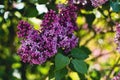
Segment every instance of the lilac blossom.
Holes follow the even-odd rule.
[[[120,80],[120,73],[117,74],[117,75],[112,78],[112,80]]]
[[[77,8],[75,6],[69,5],[71,6],[67,6],[64,8],[63,8],[57,15],[55,11],[51,10],[47,13],[45,15],[43,21],[41,25],[42,26],[41,30],[36,30],[28,23],[24,21],[20,21],[20,23],[18,25],[18,36],[22,37],[26,37],[21,41],[21,45],[19,49],[18,48],[18,53],[20,56],[23,62],[33,64],[41,64],[45,62],[46,62],[47,59],[52,57],[56,54],[58,49],[60,48],[64,50],[65,53],[67,53],[73,48],[77,45],[78,41],[78,39],[73,33],[76,29],[77,31],[76,18],[77,17],[76,12]],[[22,34],[19,34],[20,33]]]
[[[44,15],[44,18],[42,22],[41,26],[48,27],[51,23],[52,22],[55,20],[56,14],[54,10],[50,10],[49,12]]]
[[[76,21],[76,18],[77,18],[77,14],[76,14],[76,11],[78,10],[77,7],[73,5],[69,5],[69,6],[67,6],[66,8],[63,8],[60,12],[58,16],[59,16],[59,22],[63,27],[67,27],[67,29],[71,29],[70,32],[71,30],[77,30],[78,29],[75,21]],[[69,31],[69,30],[68,30]]]
[[[61,32],[58,36],[58,40],[59,38],[58,43],[59,48],[65,49],[63,50],[67,53],[73,48],[77,45],[78,41],[78,39],[73,33],[73,31],[77,30],[77,26],[75,20],[76,22],[77,14],[76,13],[77,7],[75,7],[74,5],[71,5],[67,6],[68,7],[62,9],[60,13],[58,15],[58,22],[61,28]]]
[[[87,0],[69,0],[69,2],[68,0],[69,4],[80,4],[84,5],[87,4]]]
[[[74,5],[81,5],[85,6],[85,5],[89,4],[89,1],[92,5],[92,6],[96,7],[100,6],[108,1],[109,0],[89,0],[91,1],[87,0],[68,0],[68,3]]]
[[[116,45],[117,43],[117,49],[119,53],[120,51],[120,24],[116,24],[116,31],[115,40],[114,38]]]
[[[18,33],[18,37],[22,38],[26,38],[28,35],[30,29],[31,31],[31,26],[28,22],[21,20],[18,25],[17,28],[18,28],[17,35]]]
[[[54,22],[50,22],[52,23],[47,25],[47,26],[43,26],[42,30],[46,30],[47,32],[48,33],[55,37],[57,37],[57,47],[60,48],[65,49],[63,50],[67,53],[73,48],[77,45],[78,39],[73,33],[73,31],[77,30],[77,26],[75,21],[76,21],[77,16],[76,11],[77,11],[77,7],[74,6],[74,5],[71,5],[67,6],[63,8],[62,9],[59,13],[54,16],[54,20],[51,20]],[[42,26],[43,25],[44,25],[44,21],[45,23],[46,21],[44,18]],[[47,12],[49,13],[44,16],[49,15],[51,14],[51,13]],[[53,15],[54,14],[56,13],[53,13]],[[53,12],[55,11],[51,11]],[[52,15],[51,17],[53,17]],[[49,32],[50,31],[52,32]]]
[[[44,63],[47,59],[53,56],[57,53],[57,41],[56,37],[51,37],[51,36],[50,32],[46,30],[41,33],[40,34],[37,30],[31,29],[29,32],[29,34],[26,39],[25,39],[21,41],[21,45],[19,49],[18,48],[18,53],[20,56],[22,61],[25,62],[33,64],[40,64]]]
[[[30,39],[26,39],[28,40],[22,41],[22,43],[19,49],[18,50],[18,55],[20,55],[21,60],[26,63],[37,64],[41,64],[46,61],[47,58],[46,57],[43,53],[44,52],[40,52],[39,49],[39,44],[35,42]]]
[[[100,6],[108,1],[109,0],[90,0],[93,6],[96,7]]]

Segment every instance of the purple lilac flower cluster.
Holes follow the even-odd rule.
[[[19,49],[18,50],[18,55],[20,55],[22,61],[26,63],[27,62],[33,64],[41,64],[46,61],[46,56],[42,54],[44,53],[39,51],[43,50],[41,49],[43,48],[41,44],[39,43],[42,41],[40,33],[36,30],[34,30],[28,22],[24,21],[20,21],[18,25],[18,33],[17,33],[20,38],[22,38],[21,43],[21,45]],[[23,35],[26,34],[28,35]],[[29,26],[27,26],[28,24]],[[29,29],[27,28],[29,27]],[[20,36],[21,35],[23,36]]]
[[[55,11],[51,10],[47,13],[45,15],[41,25],[42,26],[41,30],[37,30],[33,29],[29,23],[25,21],[20,21],[18,25],[18,37],[22,38],[21,43],[21,45],[19,49],[18,48],[18,53],[20,56],[23,62],[33,64],[41,64],[45,62],[48,58],[50,58],[56,54],[58,49],[60,48],[64,50],[65,53],[67,53],[73,48],[77,45],[78,41],[78,39],[73,33],[76,29],[77,31],[77,26],[75,22],[76,20],[77,15],[76,12],[77,8],[74,6],[70,5],[65,7],[57,14]]]
[[[120,24],[116,24],[116,31],[115,40],[114,38],[116,45],[117,43],[117,49],[119,53],[120,51]]]
[[[117,73],[119,74],[115,76],[111,79],[114,80],[120,80],[120,73]]]
[[[107,2],[109,0],[90,0],[93,6],[96,7],[97,7]]]

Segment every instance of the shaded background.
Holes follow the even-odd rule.
[[[35,29],[39,29],[40,24],[44,14],[49,10],[52,9],[57,10],[56,8],[56,4],[60,3],[64,3],[67,1],[65,0],[0,0],[0,80],[44,80],[48,78],[49,71],[51,63],[49,61],[42,65],[32,65],[23,63],[20,61],[20,57],[17,54],[17,48],[18,48],[20,44],[19,40],[16,35],[17,27],[18,22],[21,20],[26,20],[31,23],[34,27]],[[85,75],[86,79],[87,80],[107,80],[117,74],[119,71],[120,64],[119,59],[120,55],[117,53],[116,48],[114,41],[115,22],[119,22],[120,20],[120,13],[113,12],[110,8],[114,6],[110,6],[111,3],[108,1],[107,3],[97,8],[91,7],[89,2],[88,6],[83,7],[82,5],[78,15],[76,23],[78,24],[79,30],[77,34],[79,35],[80,41],[80,45],[86,46],[91,50],[91,54],[88,59],[84,60],[89,64],[89,70],[87,74]],[[78,80],[80,79],[80,75],[74,72],[69,72],[68,77],[69,75],[69,79],[66,80]],[[81,80],[85,80],[82,77],[81,78]],[[118,11],[120,10],[118,6]]]

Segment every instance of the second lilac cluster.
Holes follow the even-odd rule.
[[[96,7],[97,7],[107,2],[109,0],[90,0],[93,6]]]
[[[116,24],[116,31],[115,40],[114,38],[116,45],[117,43],[117,49],[119,53],[120,51],[120,24]]]
[[[112,80],[120,80],[120,73],[117,74],[117,75],[112,78]]]
[[[92,3],[92,6],[96,7],[100,6],[108,1],[109,0],[89,0],[91,1],[87,0],[68,0],[69,4],[75,4],[82,5],[80,4],[85,5],[86,5],[90,2],[91,5]]]
[[[42,28],[41,30],[37,30],[33,29],[29,23],[25,21],[20,21],[18,25],[18,35],[21,39],[22,37],[21,44],[21,45],[19,49],[18,50],[18,56],[19,54],[23,62],[33,64],[41,64],[45,62],[48,58],[50,58],[56,54],[58,49],[61,48],[66,54],[73,48],[78,44],[78,39],[74,34],[73,32],[76,30],[77,30],[77,26],[75,21],[76,21],[77,14],[76,13],[77,8],[75,6],[69,5],[64,8],[57,14],[55,11],[51,10],[47,13],[45,15],[42,24],[41,23]]]

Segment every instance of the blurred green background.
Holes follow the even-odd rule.
[[[43,15],[49,10],[52,9],[56,10],[56,4],[61,3],[66,3],[66,0],[0,0],[0,80],[47,80],[48,78],[49,71],[51,64],[50,60],[42,65],[32,65],[21,62],[20,58],[17,54],[17,50],[20,44],[19,40],[17,37],[16,33],[17,29],[17,25],[20,20],[25,20],[29,22],[33,25],[34,25],[35,29],[39,29],[40,28],[41,20],[43,19]],[[113,76],[119,72],[120,62],[118,61],[120,56],[117,52],[116,49],[116,45],[114,42],[115,26],[115,22],[120,22],[120,13],[113,12],[110,6],[110,2],[108,1],[107,3],[97,8],[87,6],[81,9],[80,9],[76,23],[78,24],[79,30],[77,34],[78,36],[79,34],[80,41],[79,46],[83,45],[88,47],[91,51],[92,52],[88,59],[84,60],[89,64],[89,70],[87,74],[85,75],[86,79],[83,79],[79,77],[80,75],[74,72],[68,72],[70,73],[66,76],[70,76],[68,80],[108,80],[113,77]]]

